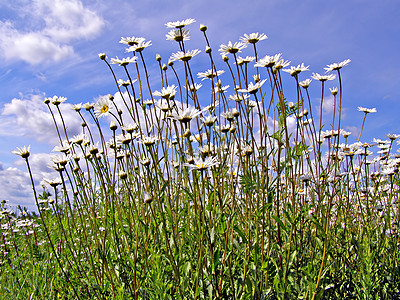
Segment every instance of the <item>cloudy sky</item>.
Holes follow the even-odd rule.
[[[177,0],[115,1],[85,0],[1,0],[0,8],[0,200],[7,199],[11,205],[21,204],[33,210],[34,206],[31,189],[23,160],[11,153],[18,146],[31,145],[31,162],[36,178],[53,176],[47,166],[48,154],[57,142],[51,116],[43,103],[44,98],[56,95],[68,97],[68,103],[93,102],[101,95],[114,94],[116,89],[106,65],[98,59],[98,53],[105,52],[108,57],[124,57],[124,47],[118,43],[121,37],[140,36],[152,41],[152,45],[145,54],[148,61],[153,61],[158,52],[166,62],[172,52],[177,52],[176,45],[164,37],[167,32],[166,22],[193,18],[198,21],[191,26],[190,47],[205,50],[199,27],[200,23],[207,24],[210,41],[216,51],[221,43],[234,42],[245,33],[260,32],[268,36],[259,49],[260,56],[280,53],[295,66],[303,62],[311,68],[304,78],[309,78],[313,72],[323,73],[325,65],[350,58],[351,62],[343,71],[345,128],[357,135],[361,126],[363,114],[357,111],[358,106],[377,108],[378,113],[368,116],[363,140],[371,141],[373,137],[384,138],[387,133],[400,133],[399,111],[400,107],[400,77],[398,69],[400,65],[400,3],[396,1],[351,0],[347,1],[319,0],[290,1],[286,0],[225,0],[217,1],[207,0],[197,1]],[[66,104],[63,112],[72,135],[78,133],[80,122]],[[197,71],[205,71],[208,66]]]

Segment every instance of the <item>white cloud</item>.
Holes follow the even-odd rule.
[[[53,145],[58,144],[59,141],[52,117],[46,106],[43,102],[44,98],[43,95],[33,95],[26,99],[19,99],[15,98],[11,100],[11,102],[4,105],[0,119],[5,126],[0,127],[0,135],[9,136],[27,136],[35,139],[41,142],[47,142]],[[59,106],[67,128],[67,132],[69,136],[72,136],[80,133],[81,129],[81,121],[77,113],[71,109],[72,104],[63,103]],[[51,107],[55,115],[61,134],[63,133],[61,120],[55,107],[52,104]],[[65,139],[65,138],[62,134],[62,138]]]
[[[2,188],[0,192],[0,200],[8,200],[8,205],[15,206],[20,205],[27,208],[32,211],[36,211],[36,205],[29,175],[26,170],[22,171],[19,168],[11,167],[0,169],[0,185]],[[32,154],[29,159],[30,166],[33,173],[33,176],[37,193],[40,194],[42,190],[40,183],[43,178],[53,178],[57,176],[57,173],[48,167],[50,160],[51,154],[39,153],[37,154]],[[20,166],[22,170],[27,168],[24,160],[21,159],[16,161],[15,165]]]
[[[57,61],[70,56],[74,53],[73,47],[67,43],[73,40],[85,39],[89,39],[98,34],[104,24],[104,20],[94,12],[83,6],[82,2],[77,0],[38,0],[28,5],[28,8],[24,10],[25,14],[24,19],[29,18],[37,20],[37,24],[43,23],[41,28],[36,28],[37,26],[30,28],[26,28],[26,22],[10,21],[0,22],[0,51],[7,60],[22,60],[30,64],[35,65],[47,61]]]

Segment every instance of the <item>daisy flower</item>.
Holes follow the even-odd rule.
[[[364,112],[366,114],[370,113],[374,113],[377,112],[376,108],[372,108],[372,109],[362,107],[358,107],[358,111]]]
[[[295,76],[299,74],[300,72],[304,71],[309,70],[309,66],[305,66],[304,63],[299,64],[301,65],[296,66],[292,66],[288,69],[283,69],[283,71],[288,72],[291,76]]]
[[[308,88],[312,80],[310,79],[306,79],[300,82],[299,83],[300,86],[306,89]]]
[[[137,37],[131,36],[133,37],[121,37],[121,39],[119,43],[126,44],[130,46],[136,45],[140,43],[145,41],[145,38],[141,37]]]
[[[133,58],[127,57],[128,58],[119,59],[118,57],[114,58],[111,58],[111,63],[114,64],[119,64],[121,66],[125,66],[129,64],[130,63],[136,63],[137,57],[135,56],[131,57]]]
[[[25,159],[29,157],[30,153],[30,144],[28,147],[24,146],[20,148],[18,147],[17,146],[17,150],[10,151],[12,152],[12,153],[20,156]]]
[[[241,57],[238,57],[237,59],[237,63],[239,66],[245,64],[247,64],[255,60],[255,57],[251,56],[246,56],[245,58]]]
[[[148,146],[154,145],[159,139],[158,136],[143,136],[140,142],[145,145]]]
[[[190,40],[190,37],[189,30],[185,29],[179,29],[181,30],[173,29],[166,34],[166,38],[167,40],[176,41],[178,42],[186,40]]]
[[[250,94],[255,94],[261,87],[266,81],[266,79],[265,79],[253,84],[252,82],[248,85],[247,89],[240,89],[237,91],[244,93],[246,92]]]
[[[191,18],[183,20],[182,21],[168,22],[164,25],[168,28],[182,28],[188,25],[190,25],[197,21],[196,20]]]
[[[215,76],[219,76],[225,72],[224,70],[219,70],[215,72],[214,70],[208,69],[208,70],[204,72],[200,72],[198,74],[197,72],[198,78],[202,78],[202,80],[207,79],[211,79],[215,77]]]
[[[204,160],[201,158],[194,158],[194,160],[192,164],[188,163],[184,163],[183,166],[186,166],[192,169],[193,170],[198,170],[203,171],[210,167],[220,164],[217,157],[208,157]]]
[[[54,97],[47,98],[46,97],[45,102],[49,103],[49,100],[53,105],[57,106],[62,103],[66,101],[68,99],[65,97],[52,96]]]
[[[189,108],[189,107],[182,110],[183,109],[179,109],[179,112],[173,112],[171,115],[172,118],[181,122],[184,123],[190,122],[193,118],[197,117],[197,116],[202,112],[195,108]]]
[[[161,90],[161,92],[157,91],[153,92],[153,96],[160,97],[166,99],[173,99],[176,93],[176,88],[178,88],[174,85],[170,85],[172,86],[163,87]]]
[[[256,62],[255,67],[271,67],[275,65],[276,63],[282,59],[281,54],[282,53],[278,53],[278,54],[272,56],[268,56],[268,55]]]
[[[144,40],[138,43],[131,46],[127,48],[125,52],[140,52],[144,50],[146,48],[152,45],[151,41],[149,41],[145,42]]]
[[[242,49],[246,48],[246,44],[245,44],[241,42],[235,42],[233,45],[231,41],[229,41],[227,45],[221,44],[220,47],[219,52],[221,52],[221,55],[224,56],[228,54],[229,53],[234,54],[240,52],[241,52]]]
[[[334,80],[336,76],[331,74],[332,75],[321,75],[318,73],[313,73],[312,76],[313,79],[318,80],[322,82],[324,82],[330,80]]]
[[[400,134],[389,134],[385,135],[388,136],[386,137],[393,141],[399,138],[400,136]]]
[[[338,70],[347,65],[352,61],[349,59],[347,59],[339,63],[334,63],[326,66],[328,67],[324,68],[326,71],[327,72],[333,71],[334,70]]]
[[[94,111],[96,116],[99,117],[107,116],[108,115],[110,110],[112,107],[112,103],[109,99],[108,97],[103,97],[99,99],[99,101],[95,104],[94,109]]]
[[[245,43],[249,43],[254,44],[262,40],[264,40],[268,38],[264,33],[261,33],[261,34],[257,32],[257,33],[246,34],[245,33],[243,37],[240,37],[240,40]]]
[[[171,57],[170,58],[171,61],[175,61],[179,60],[184,61],[188,61],[193,57],[200,53],[201,51],[197,49],[193,50],[191,50],[185,53],[186,52],[180,51],[176,53],[173,53]]]

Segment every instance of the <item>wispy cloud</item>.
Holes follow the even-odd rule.
[[[40,26],[25,30],[24,22],[13,21],[0,21],[0,52],[6,60],[22,60],[32,65],[36,65],[45,61],[59,61],[70,56],[74,53],[74,49],[70,42],[74,40],[85,39],[89,39],[97,35],[104,25],[103,19],[94,12],[83,6],[82,2],[77,0],[40,0],[32,2],[25,10],[26,18],[35,19]]]
[[[44,97],[43,95],[32,95],[28,97],[23,97],[20,99],[15,98],[11,100],[11,102],[5,104],[2,111],[1,123],[8,125],[0,128],[0,135],[6,136],[8,135],[17,136],[28,136],[42,142],[47,142],[53,144],[58,144],[58,138],[54,126],[53,119],[45,104],[43,103]],[[79,133],[81,129],[81,121],[75,111],[71,109],[71,104],[66,103],[60,106],[61,111],[66,124],[68,124],[68,132],[71,136]],[[55,114],[58,125],[61,126],[61,121],[56,110]]]

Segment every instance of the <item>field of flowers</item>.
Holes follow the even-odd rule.
[[[40,186],[33,180],[29,162],[30,146],[13,151],[26,161],[38,212],[14,211],[4,201],[1,205],[0,276],[0,299],[347,299],[400,299],[399,165],[398,134],[387,134],[383,140],[362,141],[362,131],[370,113],[376,112],[375,108],[357,108],[364,117],[359,137],[343,130],[342,101],[346,101],[341,76],[350,60],[327,65],[323,74],[313,73],[310,79],[301,79],[310,68],[303,64],[293,66],[280,55],[259,56],[260,45],[268,36],[260,33],[243,34],[239,42],[222,44],[216,52],[209,43],[206,25],[199,25],[204,36],[205,50],[189,49],[190,28],[195,19],[167,23],[167,39],[176,43],[178,51],[166,59],[156,55],[159,78],[151,77],[144,57],[151,42],[137,36],[120,39],[130,57],[109,59],[104,53],[98,54],[119,91],[113,96],[103,97],[95,103],[74,104],[73,108],[82,120],[82,134],[70,137],[60,109],[67,99],[55,96],[44,101],[52,115],[59,139],[51,165],[59,173],[56,179],[44,179]],[[210,62],[199,71],[192,63],[201,54]],[[327,98],[332,99],[332,114],[323,117],[323,104]],[[321,94],[310,96],[309,85],[321,86]],[[246,51],[250,56],[239,56]]]

